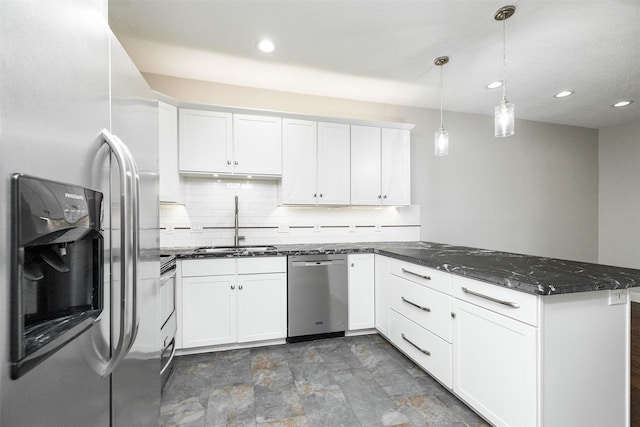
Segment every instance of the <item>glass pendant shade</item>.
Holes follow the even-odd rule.
[[[515,104],[508,102],[506,98],[503,98],[500,104],[495,107],[495,137],[507,137],[514,134],[515,116]]]
[[[448,155],[449,149],[449,137],[448,133],[444,128],[440,128],[435,134],[435,156],[443,156]]]

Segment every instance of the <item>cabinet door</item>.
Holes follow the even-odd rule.
[[[179,109],[179,168],[181,172],[210,173],[231,173],[233,156],[232,145],[232,115],[228,113],[186,109]]]
[[[233,147],[234,153],[234,173],[278,176],[282,175],[282,119],[278,117],[243,115],[233,114],[234,129]]]
[[[375,327],[375,277],[374,254],[356,254],[348,256],[348,326],[349,330],[355,330]]]
[[[389,321],[390,301],[389,282],[392,277],[389,270],[390,264],[389,258],[375,254],[375,327],[380,333],[388,338],[390,337],[390,319]]]
[[[238,342],[247,342],[281,338],[285,338],[287,333],[287,316],[286,273],[274,273],[270,274],[238,275]]]
[[[351,125],[351,205],[379,205],[381,202],[380,179],[381,167],[381,147],[380,149],[381,132],[380,128],[374,127]]]
[[[282,204],[300,204],[309,205],[317,203],[316,172],[317,159],[316,144],[317,122],[288,119],[283,119],[283,165],[282,190]]]
[[[515,426],[532,427],[537,425],[537,396],[536,343],[537,329],[531,326],[454,298],[453,310],[455,314],[453,334],[453,390],[472,407],[496,426]]]
[[[382,137],[381,175],[382,201],[383,205],[410,205],[410,134],[409,130],[401,129],[391,129],[383,128],[381,133]]]
[[[226,276],[182,277],[182,334],[183,348],[225,344],[235,342],[237,333],[236,326],[237,318],[236,295],[236,279],[234,275]]]
[[[317,180],[318,198],[319,204],[340,205],[350,205],[350,125],[319,122],[318,127],[318,142],[317,151],[318,163]]]
[[[178,168],[178,120],[177,107],[163,102],[159,102],[159,183],[159,196],[160,201],[175,202],[181,202],[181,195],[180,182]]]

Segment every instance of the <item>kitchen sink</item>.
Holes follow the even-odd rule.
[[[259,252],[272,251],[276,250],[276,246],[221,246],[219,247],[201,247],[194,250],[195,253],[224,254],[248,253]]]

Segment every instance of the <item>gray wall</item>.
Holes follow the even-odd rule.
[[[450,134],[451,147],[449,157],[435,158],[433,154],[433,136],[439,125],[439,111],[272,91],[183,79],[151,74],[144,74],[152,88],[180,101],[359,119],[416,123],[412,133],[412,203],[421,206],[421,240],[431,241],[593,262],[597,261],[598,239],[598,131],[589,129],[522,121],[516,122],[516,135],[505,139],[493,138],[493,116],[445,113],[445,126]]]
[[[517,120],[515,136],[497,139],[493,135],[493,117],[450,113],[445,116],[445,126],[450,130],[450,156],[439,158],[433,156],[433,123],[424,134],[416,130],[417,143],[414,153],[420,158],[413,181],[416,201],[421,204],[422,228],[422,239],[469,246],[592,262],[597,262],[598,192],[598,143],[597,130]]]
[[[599,203],[599,263],[636,268],[640,268],[640,121],[633,123],[599,130],[599,168],[600,172]]]

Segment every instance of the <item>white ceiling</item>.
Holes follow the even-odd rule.
[[[444,68],[444,110],[492,115],[501,97],[501,89],[485,90],[486,83],[502,79],[502,23],[493,19],[496,9],[508,4],[516,5],[516,14],[506,21],[507,47],[507,98],[516,105],[517,118],[595,128],[599,128],[640,120],[640,0],[513,0],[206,0],[109,0],[110,25],[141,71],[228,84],[418,107],[439,108],[439,68],[432,63],[437,56],[448,55],[451,61]],[[270,37],[276,44],[276,51],[268,55],[258,51],[254,44],[262,37]],[[636,101],[628,107],[612,109],[611,104],[624,99]],[[575,90],[576,94],[562,99],[552,98],[560,90]]]

